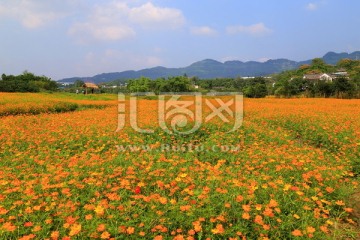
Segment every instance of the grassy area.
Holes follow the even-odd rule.
[[[117,132],[118,116],[116,101],[111,96],[107,99],[90,100],[92,104],[106,102],[109,106],[104,109],[93,109],[55,114],[5,116],[1,118],[0,133],[0,238],[5,239],[60,239],[64,238],[137,239],[300,239],[356,239],[360,237],[358,227],[360,213],[358,167],[360,148],[360,100],[311,99],[245,99],[243,125],[236,131],[227,134],[228,126],[220,121],[203,124],[199,130],[189,135],[169,135],[157,126],[157,110],[156,101],[143,99],[138,102],[140,126],[154,129],[153,134],[135,132],[128,121],[123,130]],[[55,99],[67,102],[87,101],[86,96],[54,95]],[[43,95],[31,95],[40,104],[44,101]],[[13,100],[22,103],[23,99]]]

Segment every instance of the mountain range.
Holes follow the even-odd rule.
[[[160,66],[136,71],[132,70],[117,72],[99,74],[91,77],[75,77],[58,80],[58,82],[73,82],[76,80],[82,80],[88,82],[99,83],[103,83],[115,80],[125,80],[138,78],[142,76],[147,78],[154,79],[163,77],[178,76],[185,74],[190,77],[195,76],[201,79],[224,78],[244,77],[253,76],[264,76],[288,70],[295,69],[304,64],[310,64],[312,60],[301,61],[299,62],[286,59],[281,59],[269,60],[265,62],[250,61],[244,62],[235,60],[233,61],[227,61],[223,63],[212,59],[206,59],[194,63],[186,67],[178,68],[168,68]],[[352,53],[342,53],[328,52],[321,58],[328,64],[334,65],[340,60],[345,58],[354,59],[360,59],[360,50]]]

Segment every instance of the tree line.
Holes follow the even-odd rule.
[[[312,60],[311,64],[306,64],[301,66],[297,69],[287,71],[267,77],[243,78],[234,78],[200,79],[196,77],[179,76],[164,78],[159,78],[154,80],[144,77],[128,80],[123,84],[125,80],[114,80],[113,83],[118,81],[122,83],[120,88],[101,88],[101,92],[107,92],[116,93],[120,91],[128,93],[137,92],[154,92],[157,94],[163,92],[190,92],[195,91],[206,92],[213,91],[242,92],[246,97],[255,98],[261,98],[270,95],[274,95],[278,97],[326,97],[349,98],[360,98],[360,60],[342,59],[335,65],[327,65],[320,57]],[[26,71],[22,74],[17,76],[2,74],[0,80],[0,92],[25,92],[56,91],[60,90],[57,83],[49,78],[44,76],[37,76],[32,73]],[[310,80],[302,77],[307,74],[334,73],[340,69],[348,74],[332,79],[332,81],[318,80]],[[70,90],[81,88],[84,82],[78,79],[73,85],[69,86]],[[111,86],[111,83],[105,83],[103,85]]]
[[[170,77],[166,79],[164,78],[160,78],[153,80],[148,78],[142,77],[138,79],[130,80],[127,83],[127,88],[129,92],[153,92],[157,94],[161,92],[188,92],[195,91],[194,85],[191,79],[185,76],[177,76],[175,77]]]
[[[148,78],[142,77],[138,79],[129,80],[126,90],[129,92],[180,92],[199,91],[203,92],[216,91],[223,91],[242,92],[246,97],[255,98],[261,98],[270,95],[274,95],[278,97],[325,97],[348,98],[360,98],[360,61],[356,60],[344,59],[340,60],[337,65],[329,65],[319,58],[315,58],[310,64],[302,65],[298,69],[286,71],[279,74],[275,74],[270,77],[240,78],[242,77],[234,78],[200,79],[196,77],[189,78],[185,75],[166,79],[162,78],[154,80]],[[331,74],[339,70],[346,71],[347,75],[335,77],[330,81],[309,79],[303,77],[307,74],[319,74],[326,73]]]
[[[0,92],[30,92],[51,91],[58,91],[58,85],[56,82],[45,76],[37,76],[25,70],[21,75],[13,76],[15,75],[10,75],[2,74],[0,80]]]
[[[261,77],[250,79],[244,79],[240,78],[234,79],[229,78],[207,79],[201,80],[195,77],[189,78],[185,74],[185,76],[170,77],[166,79],[165,78],[161,78],[154,80],[148,78],[142,77],[138,79],[129,80],[127,84],[127,89],[129,93],[136,92],[153,92],[156,94],[163,92],[193,92],[198,91],[202,92],[217,91],[226,91],[237,92],[241,91],[248,97],[265,97],[268,92],[267,87],[267,83],[266,79]]]

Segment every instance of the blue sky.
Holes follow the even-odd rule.
[[[294,1],[282,0],[273,1],[265,0],[149,0],[11,0],[0,0],[0,74],[20,74],[25,70],[57,80],[62,78],[78,76],[92,76],[100,73],[133,70],[158,66],[173,67],[185,67],[196,61],[210,58],[223,62],[229,60],[254,61],[264,61],[268,59],[285,58],[293,60],[305,60],[323,56],[327,51],[350,52],[360,50],[360,17],[359,13],[360,1],[356,0],[341,1],[337,0],[298,0]]]

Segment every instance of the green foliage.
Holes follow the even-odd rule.
[[[344,59],[340,60],[336,66],[326,64],[323,60],[324,59],[316,58],[312,60],[311,65],[301,65],[298,69],[294,70],[286,71],[276,75],[274,78],[276,83],[271,91],[277,96],[287,97],[296,96],[319,97],[355,98],[360,98],[360,61],[356,60]],[[346,76],[334,77],[332,81],[303,79],[304,74],[314,74],[344,72],[345,70],[348,74]]]
[[[78,79],[78,81],[77,79],[74,83],[74,87],[80,88],[78,87],[83,87],[84,83],[85,85],[84,81]]]
[[[16,76],[12,75],[8,75],[2,74],[0,82],[0,92],[30,92],[51,91],[56,91],[58,88],[57,83],[49,78],[44,76],[37,76],[30,72],[24,71],[23,74]]]
[[[344,96],[345,93],[345,97],[349,97],[350,98],[352,97],[357,93],[355,92],[356,88],[355,83],[352,81],[347,80],[349,79],[343,78],[339,78],[334,80],[334,88],[337,96]]]
[[[143,77],[139,78],[141,79],[131,80],[129,80],[128,84],[128,88],[130,91],[131,92],[149,92],[150,90],[150,82],[151,80],[147,78]]]
[[[193,87],[192,87],[190,79],[185,76],[179,76],[175,77],[170,77],[167,79],[160,78],[155,80],[152,80],[148,78],[142,77],[138,79],[133,80],[129,80],[127,86],[129,91],[132,92],[154,92],[158,94],[158,93],[163,92],[188,92],[193,91]]]
[[[245,96],[252,98],[261,98],[267,96],[267,88],[266,83],[264,78],[255,78],[253,79],[249,79],[246,83],[246,85],[242,90]]]
[[[269,93],[268,89],[271,90],[272,81],[261,77],[254,78],[238,78],[234,79],[230,78],[222,78],[214,79],[198,80],[194,83],[202,89],[208,90],[225,91],[238,91],[243,92],[245,96],[252,98],[259,98],[267,96]]]

